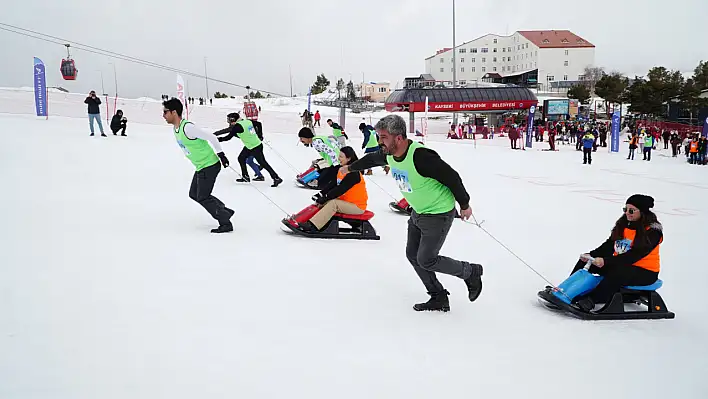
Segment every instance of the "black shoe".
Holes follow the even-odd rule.
[[[594,301],[589,297],[584,297],[576,301],[576,305],[577,307],[585,312],[590,312],[594,309],[595,305]]]
[[[439,311],[446,312],[450,311],[449,301],[448,297],[449,293],[447,290],[442,290],[444,291],[438,293],[434,293],[428,292],[431,297],[427,302],[415,304],[412,308],[416,311]]]
[[[91,132],[90,137],[93,137],[94,135],[94,133],[92,133]]]
[[[281,178],[277,177],[273,179],[273,185],[272,183],[271,187],[276,187],[282,183],[284,181]]]
[[[229,222],[225,224],[221,224],[218,228],[214,229],[211,230],[211,233],[224,233],[231,232],[233,231],[233,227],[232,223]]]
[[[245,183],[243,182],[247,183],[250,182],[250,178],[246,176],[243,177],[235,180],[237,181],[235,182]]]
[[[299,227],[301,231],[309,233],[314,233],[319,232],[319,230],[313,223],[309,221],[305,221],[305,222],[299,224]]]
[[[264,175],[263,177],[262,175],[260,176],[255,177],[252,181],[265,181]]]
[[[103,133],[102,132],[101,137],[108,137]]]
[[[475,269],[471,276],[464,280],[467,286],[468,290],[468,297],[471,302],[474,302],[478,298],[481,293],[482,289],[482,282],[481,277],[483,273],[483,269],[482,265],[476,264],[469,264]]]
[[[126,137],[128,136],[125,134],[121,134],[121,136]]]

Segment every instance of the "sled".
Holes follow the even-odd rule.
[[[628,286],[621,288],[619,292],[615,293],[609,302],[605,304],[599,310],[587,312],[577,306],[573,300],[589,293],[602,281],[603,277],[590,273],[588,269],[593,259],[589,259],[585,268],[575,272],[556,288],[548,286],[537,294],[542,304],[548,309],[562,312],[583,320],[622,320],[645,319],[673,319],[676,315],[668,309],[662,297],[656,292],[664,283],[659,279],[651,285],[643,286]],[[637,304],[640,310],[628,310],[624,304]]]
[[[336,213],[328,223],[321,231],[311,232],[304,231],[299,228],[299,224],[309,220],[320,209],[316,206],[312,205],[297,214],[282,220],[283,225],[287,228],[286,232],[288,232],[305,237],[314,238],[337,239],[381,240],[369,220],[375,216],[373,212],[367,210],[361,215],[353,215]],[[340,222],[349,226],[350,227],[341,227]]]
[[[396,212],[408,215],[411,215],[412,211],[412,207],[410,206],[405,198],[402,198],[402,199],[396,202],[390,202],[389,205],[390,209]]]

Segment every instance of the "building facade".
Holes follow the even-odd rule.
[[[370,101],[377,102],[384,102],[390,93],[390,84],[387,82],[371,82],[369,83],[363,83],[361,86],[361,96],[366,99]]]
[[[553,87],[568,87],[582,80],[585,67],[594,65],[595,46],[586,40],[567,30],[548,30],[546,31],[519,31],[509,36],[488,34],[460,45],[455,48],[444,48],[425,60],[426,73],[432,75],[436,81],[453,82],[453,52],[456,58],[458,85],[463,86],[477,82],[486,81],[497,83],[511,83],[529,86],[537,86],[542,89]]]

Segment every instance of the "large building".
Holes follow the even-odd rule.
[[[386,99],[390,93],[390,84],[387,82],[372,82],[361,84],[360,88],[361,96],[362,97],[370,101],[383,103]]]
[[[554,87],[569,87],[582,80],[585,67],[594,65],[595,46],[586,40],[567,30],[548,30],[544,31],[519,31],[509,36],[488,34],[453,48],[447,48],[440,50],[433,56],[426,58],[426,73],[432,75],[437,82],[453,82],[453,50],[456,57],[458,85],[464,86],[471,83],[483,81],[498,83],[510,83],[528,86],[537,86],[543,89]]]

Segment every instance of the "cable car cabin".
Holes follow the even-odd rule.
[[[61,66],[60,70],[64,80],[75,80],[77,76],[78,71],[75,66],[74,59],[62,59]]]
[[[247,120],[258,120],[258,107],[255,102],[251,101],[247,101],[244,103],[243,110],[244,114]]]

